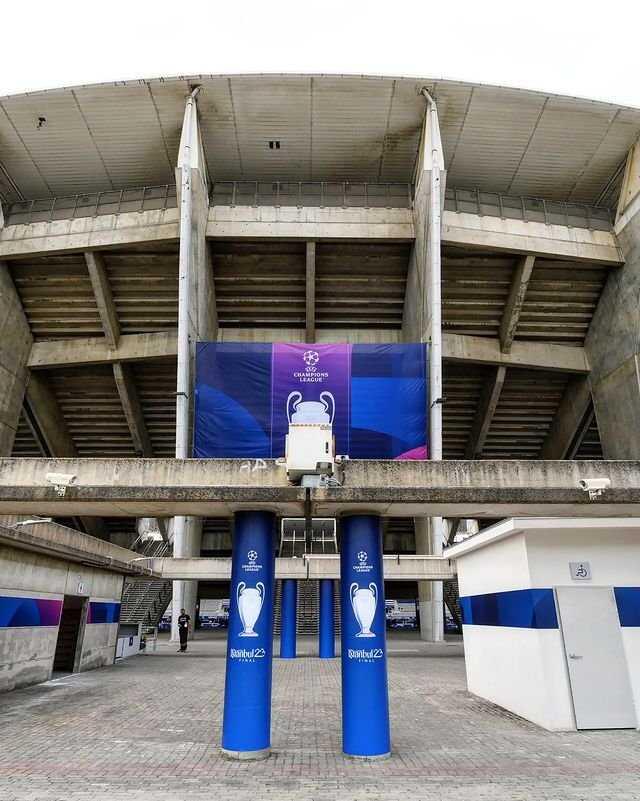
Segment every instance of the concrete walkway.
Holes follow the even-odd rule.
[[[167,644],[161,643],[156,654],[138,656],[108,668],[64,678],[0,697],[0,800],[5,801],[205,801],[289,801],[395,801],[539,799],[570,801],[577,799],[640,799],[640,734],[634,731],[550,734],[466,693],[460,644],[430,649],[410,635],[391,638],[389,667],[394,755],[382,763],[362,763],[342,757],[340,730],[340,660],[324,661],[308,656],[292,661],[274,660],[273,756],[265,762],[240,764],[223,758],[218,751],[224,677],[224,640],[195,640],[186,656]],[[314,646],[306,641],[300,651],[310,653]]]

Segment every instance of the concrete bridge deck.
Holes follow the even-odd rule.
[[[434,516],[488,518],[518,516],[640,517],[640,461],[409,461],[355,460],[342,463],[337,476],[340,486],[308,490],[289,484],[281,460],[200,459],[0,459],[0,514],[32,514],[62,516],[144,516],[163,517],[188,514],[210,517],[228,516],[239,509],[265,509],[289,516],[301,516],[308,501],[314,516],[333,516],[351,511],[374,512],[384,516]],[[600,497],[592,499],[579,485],[581,478],[608,478],[611,484]],[[67,476],[64,491],[55,488],[61,476]]]
[[[161,557],[144,560],[143,565],[152,569],[153,573],[165,579],[178,580],[229,580],[231,576],[231,559],[202,557],[182,558]],[[454,561],[442,557],[415,555],[386,555],[384,559],[384,578],[388,581],[435,580],[445,580],[454,578],[456,574]],[[340,579],[340,557],[336,554],[298,558],[276,558],[275,579],[317,580],[322,579]]]

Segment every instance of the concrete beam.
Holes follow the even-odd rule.
[[[27,365],[33,370],[97,364],[106,364],[164,358],[175,358],[177,354],[177,330],[153,333],[122,335],[117,348],[110,348],[102,337],[94,338],[80,338],[35,342],[31,349]],[[306,332],[302,329],[262,328],[234,329],[217,329],[217,341],[275,342],[304,342]],[[317,331],[317,341],[323,343],[344,342],[368,344],[400,342],[400,332],[394,329],[385,330],[333,329]]]
[[[338,241],[342,239],[361,240],[413,241],[415,232],[412,209],[222,206],[210,207],[206,231],[207,238],[258,239],[290,239]],[[149,242],[176,241],[179,235],[179,212],[177,208],[163,209],[10,226],[0,229],[0,258],[10,259],[58,252],[98,250]],[[623,261],[614,233],[493,217],[443,211],[443,243],[551,257],[616,265]]]
[[[97,252],[88,251],[84,255],[98,309],[101,322],[106,340],[109,347],[116,348],[120,337],[120,327],[103,257]]]
[[[30,420],[41,450],[45,451],[55,458],[73,458],[77,456],[77,451],[74,443],[68,431],[65,420],[54,393],[44,375],[31,372],[26,391],[25,400],[28,407],[27,415]],[[108,532],[103,520],[97,517],[83,515],[79,513],[69,516],[78,517],[87,534],[100,539],[108,539]]]
[[[231,576],[231,558],[208,558],[202,557],[177,559],[168,557],[147,559],[143,563],[163,578],[169,580],[229,580]],[[408,555],[386,555],[383,560],[384,580],[446,580],[456,577],[455,563],[441,557]],[[275,579],[284,579],[288,578],[300,580],[340,579],[340,556],[326,556],[299,558],[276,558]]]
[[[506,374],[506,367],[499,366],[494,368],[493,373],[487,379],[484,385],[475,419],[469,437],[464,458],[470,459],[478,458],[482,453],[487,436],[500,398]]]
[[[33,370],[92,364],[106,364],[164,358],[175,358],[177,353],[177,330],[156,333],[123,335],[117,348],[109,348],[103,338],[85,338],[37,342],[32,345],[27,366]],[[452,361],[499,365],[584,374],[590,372],[584,348],[533,342],[514,342],[509,354],[502,353],[499,340],[486,337],[480,337],[443,333],[443,359]],[[306,331],[299,329],[218,329],[217,341],[304,342]],[[336,329],[329,331],[317,331],[317,342],[383,343],[400,341],[400,332],[393,330],[368,331],[364,330]]]
[[[569,381],[551,427],[543,444],[541,452],[541,459],[559,459],[572,458],[575,454],[570,451],[583,424],[591,403],[591,390],[589,378],[581,376],[576,376]]]
[[[99,250],[136,244],[177,240],[179,235],[179,211],[175,208],[122,213],[10,226],[0,229],[0,258],[12,259],[27,256],[45,255],[56,252]]]
[[[514,342],[508,355],[502,352],[499,339],[443,333],[443,359],[452,361],[525,368],[584,374],[589,373],[589,366],[584,348],[535,342]]]
[[[32,417],[43,439],[48,453],[57,458],[74,458],[77,454],[75,445],[69,433],[56,397],[45,376],[34,371],[30,376],[26,392],[26,400]]]
[[[500,333],[501,349],[503,353],[510,353],[517,328],[526,293],[535,262],[535,256],[528,255],[520,259],[513,276],[511,287],[501,322]]]
[[[103,337],[80,338],[35,342],[31,349],[27,366],[32,370],[99,364],[111,364],[173,357],[177,356],[177,329],[153,333],[121,335],[117,348],[111,348]]]
[[[209,211],[206,233],[208,238],[237,238],[324,240],[335,241],[343,239],[360,240],[410,241],[414,238],[413,216],[411,209],[363,208],[340,208],[255,206],[212,206]]]
[[[109,571],[136,576],[148,576],[153,573],[145,562],[138,560],[139,554],[53,522],[39,522],[33,525],[10,526],[4,521],[0,521],[0,544],[21,550],[25,550],[68,561],[96,567]]]
[[[145,457],[153,457],[153,449],[144,419],[143,413],[130,365],[117,362],[113,364],[114,377],[120,399],[137,455]]]
[[[338,477],[342,486],[309,490],[313,516],[330,516],[363,509],[386,516],[433,516],[487,518],[517,516],[640,517],[640,462],[606,461],[405,461],[357,460],[345,462]],[[239,509],[267,509],[289,516],[303,516],[306,490],[288,483],[283,465],[274,460],[201,459],[0,459],[0,514],[143,516],[163,517],[176,515],[229,516]],[[581,478],[608,478],[611,483],[602,496],[594,501],[578,486]],[[58,495],[48,474],[61,472],[75,477],[63,495]]]
[[[613,266],[620,265],[624,260],[614,232],[601,231],[517,220],[461,212],[445,211],[443,215],[442,243],[460,246],[471,246],[488,250],[502,251],[577,261],[595,262]]]
[[[306,242],[306,342],[311,343],[315,342],[316,334],[315,320],[316,314],[316,243],[312,241]]]

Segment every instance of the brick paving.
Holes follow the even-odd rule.
[[[218,640],[196,640],[187,656],[177,654],[169,644],[161,645],[155,655],[139,656],[113,666],[0,696],[0,801],[260,801],[401,801],[468,801],[610,799],[640,799],[640,733],[633,731],[551,734],[466,693],[463,660],[458,656],[432,656],[418,641],[391,640],[389,666],[392,719],[393,757],[383,762],[363,763],[342,757],[340,737],[340,662],[304,657],[294,661],[274,660],[273,755],[264,762],[240,763],[223,758],[218,751],[224,672],[224,643]]]

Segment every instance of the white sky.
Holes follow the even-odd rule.
[[[449,78],[536,89],[640,106],[640,3],[636,0],[509,0],[418,0],[322,0],[205,0],[57,0],[20,0],[2,3],[0,11],[0,95],[44,88],[144,77],[205,73],[284,72],[365,73]]]

